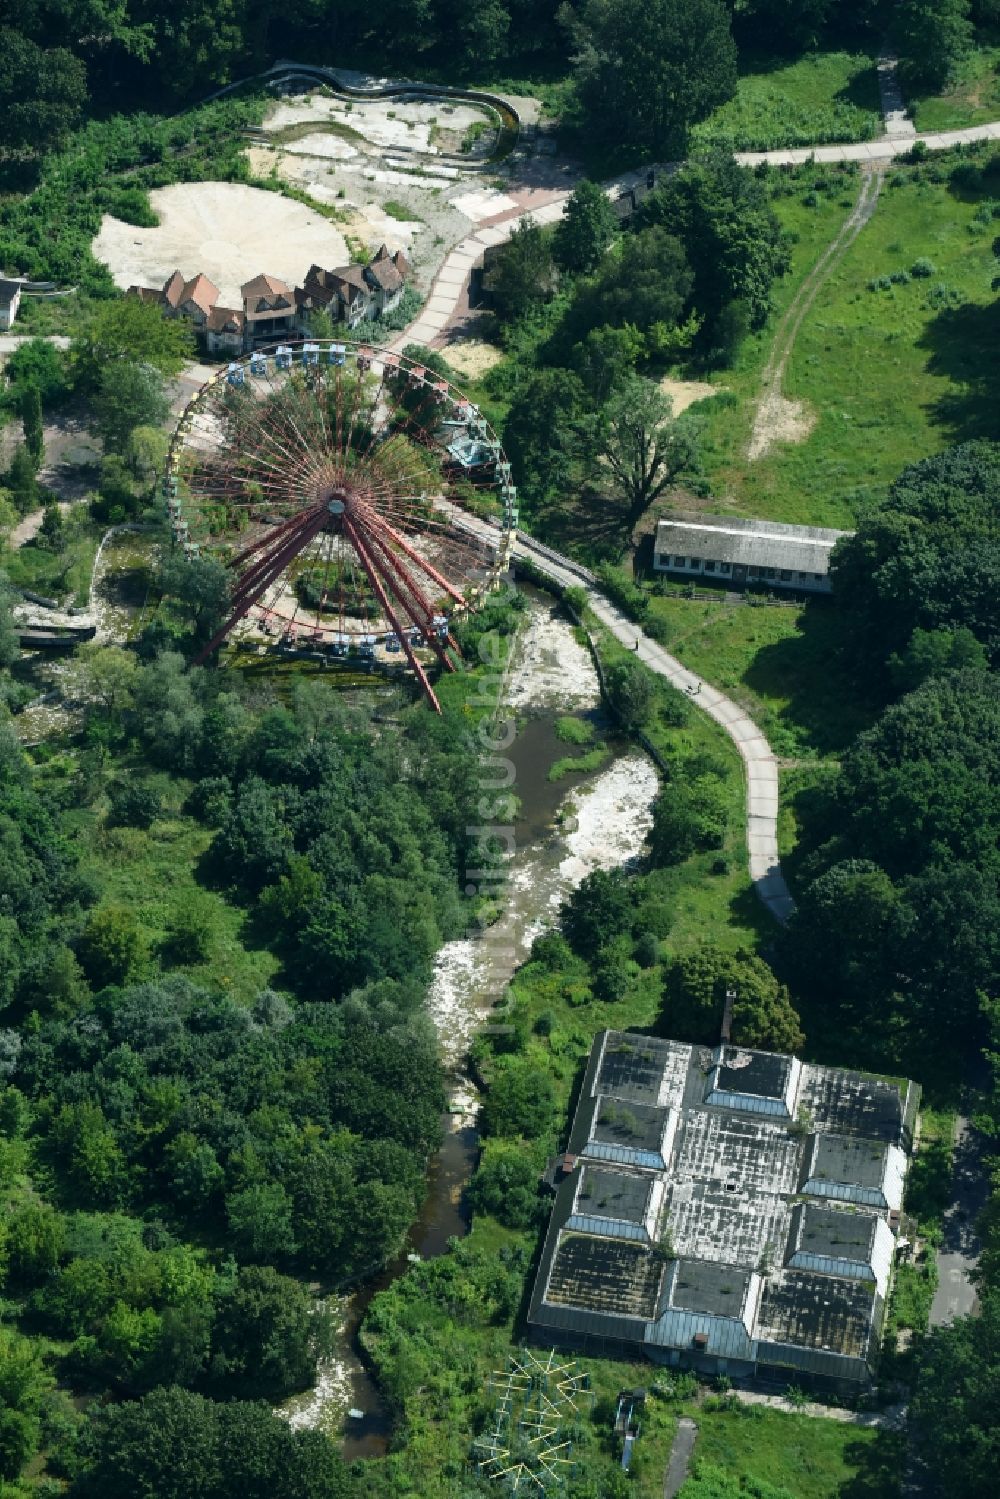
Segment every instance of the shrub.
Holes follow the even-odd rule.
[[[535,1139],[552,1127],[555,1113],[555,1094],[552,1081],[547,1071],[521,1057],[510,1056],[501,1058],[495,1063],[487,1094],[482,1106],[481,1123],[484,1136]]]
[[[211,943],[211,924],[205,914],[195,909],[187,908],[178,913],[169,924],[162,944],[164,957],[171,963],[179,965],[190,965],[202,962],[207,958]]]
[[[539,1221],[543,1205],[538,1194],[538,1171],[521,1147],[497,1143],[489,1146],[469,1188],[469,1201],[473,1212],[488,1213],[510,1229],[527,1230]]]
[[[117,825],[148,829],[161,814],[162,802],[158,793],[145,783],[129,780],[115,783],[109,790],[110,820]]]
[[[574,959],[568,942],[562,934],[554,931],[546,933],[535,939],[531,949],[531,960],[541,964],[550,971],[557,971],[570,965]]]
[[[601,947],[593,963],[593,987],[597,998],[608,1003],[615,1003],[624,998],[637,967],[631,959],[631,943],[627,936],[622,935]]]
[[[657,962],[659,958],[660,947],[658,937],[652,932],[647,930],[640,933],[635,942],[634,954],[635,960],[642,969],[652,968]]]
[[[640,622],[644,619],[649,607],[649,599],[640,587],[624,576],[621,570],[606,562],[600,564],[596,570],[602,590],[630,619]]]
[[[920,257],[912,264],[910,273],[914,278],[921,279],[929,278],[936,274],[936,267],[932,261],[925,257]]]

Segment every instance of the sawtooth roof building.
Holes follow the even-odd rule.
[[[695,578],[740,587],[751,585],[815,593],[830,593],[829,562],[834,545],[849,532],[739,517],[725,517],[696,513],[678,512],[659,521],[654,544],[654,570],[689,579]]]
[[[609,1030],[595,1041],[566,1152],[556,1167],[556,1198],[528,1313],[536,1339],[602,1355],[638,1356],[706,1373],[811,1383],[847,1395],[868,1386],[879,1349],[919,1095],[917,1086],[804,1063],[795,1058],[723,1044],[713,1049]]]

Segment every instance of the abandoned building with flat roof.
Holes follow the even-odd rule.
[[[595,1041],[567,1147],[555,1171],[556,1198],[530,1305],[529,1322],[536,1339],[586,1352],[636,1357],[715,1374],[811,1382],[845,1395],[867,1387],[875,1365],[892,1274],[904,1186],[919,1098],[918,1087],[727,1044],[713,1049],[609,1030]]]
[[[677,512],[658,521],[654,545],[653,569],[689,579],[697,578],[735,587],[751,585],[814,593],[830,593],[829,562],[835,544],[850,532],[741,517],[726,517],[697,513]]]

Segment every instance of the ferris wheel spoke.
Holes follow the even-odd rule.
[[[373,590],[392,625],[413,670],[436,711],[441,712],[440,704],[423,667],[413,649],[408,633],[400,621],[390,601],[379,572],[369,553],[358,529],[349,517],[345,517],[345,531],[352,543],[367,574]]]
[[[383,575],[399,596],[406,593],[417,601],[417,605],[423,617],[424,635],[446,670],[453,672],[455,668],[441,642],[435,627],[433,603],[427,599],[423,590],[388,544],[376,525],[364,527],[365,540],[379,550],[390,571]]]

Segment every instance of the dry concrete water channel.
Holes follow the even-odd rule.
[[[480,933],[446,944],[438,954],[427,1001],[449,1072],[449,1113],[445,1116],[443,1144],[429,1165],[427,1197],[400,1256],[375,1279],[335,1302],[342,1322],[337,1354],[318,1369],[316,1385],[281,1408],[295,1426],[319,1426],[335,1436],[342,1431],[347,1459],[384,1455],[391,1425],[378,1391],[359,1355],[356,1332],[372,1297],[411,1267],[413,1255],[425,1259],[444,1253],[450,1240],[469,1231],[465,1192],[476,1162],[478,1139],[475,1126],[476,1096],[462,1067],[470,1042],[489,1017],[516,968],[527,959],[534,938],[554,923],[564,897],[593,869],[627,866],[641,856],[659,783],[651,761],[614,737],[601,706],[592,661],[550,596],[527,589],[529,605],[507,683],[498,737],[508,716],[517,724],[517,735],[504,754],[511,760],[519,811],[514,826],[514,849],[498,921]],[[549,780],[554,762],[581,751],[557,738],[554,722],[563,713],[589,718],[609,755],[598,772]],[[347,1416],[350,1408],[365,1413],[361,1419]]]

